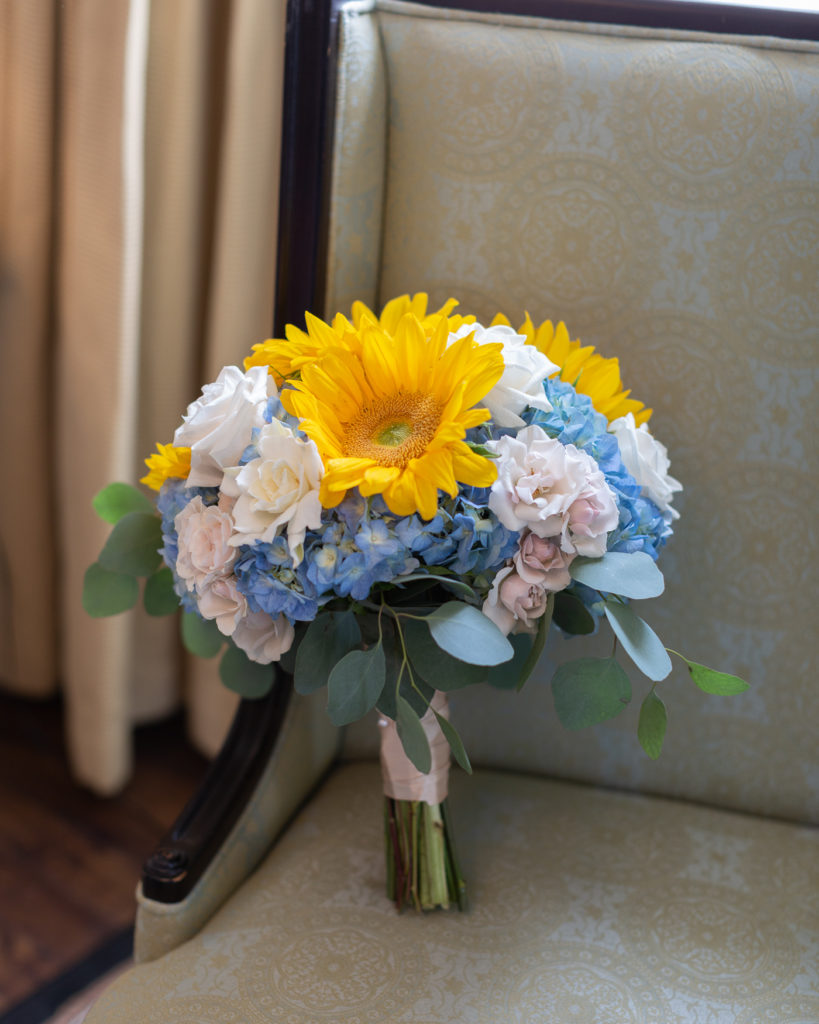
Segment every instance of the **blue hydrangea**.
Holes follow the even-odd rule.
[[[294,569],[285,536],[280,536],[268,543],[260,542],[239,547],[234,569],[237,580],[237,589],[246,597],[250,609],[255,612],[262,611],[274,618],[284,614],[291,623],[298,621],[311,621],[319,611],[315,588],[305,589],[301,578]]]

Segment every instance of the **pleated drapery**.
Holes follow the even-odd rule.
[[[43,697],[63,687],[70,754],[77,778],[101,793],[114,792],[130,772],[130,735],[133,724],[163,715],[185,701],[191,737],[206,753],[217,749],[235,702],[215,678],[215,665],[184,662],[173,622],[137,613],[94,621],[81,608],[82,577],[108,532],[91,510],[91,497],[110,480],[137,481],[155,441],[169,441],[186,405],[225,363],[238,363],[254,342],[269,336],[272,321],[285,14],[285,0],[68,0],[64,3],[5,0],[0,7],[0,422],[4,492],[0,508],[0,683],[18,693]]]

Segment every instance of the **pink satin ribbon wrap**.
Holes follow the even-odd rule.
[[[450,748],[438,724],[433,711],[428,709],[420,720],[431,750],[431,769],[427,775],[419,772],[405,754],[397,730],[396,723],[385,716],[378,718],[381,736],[380,755],[384,794],[394,799],[409,801],[422,801],[432,805],[441,804],[447,796],[450,756]],[[430,707],[444,718],[449,719],[448,699],[444,693],[435,690]]]

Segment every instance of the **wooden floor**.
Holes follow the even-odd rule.
[[[202,778],[207,764],[185,741],[180,719],[137,729],[135,777],[119,797],[105,799],[96,797],[70,780],[61,729],[60,702],[36,703],[0,694],[0,1015],[82,960],[134,920],[134,892],[142,862],[177,815]]]

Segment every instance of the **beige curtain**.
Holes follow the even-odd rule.
[[[155,441],[168,441],[186,405],[225,362],[239,362],[252,343],[269,335],[272,320],[282,85],[285,0],[68,0],[64,3],[0,0],[0,407],[5,495],[0,505],[0,681],[15,692],[40,697],[64,688],[69,747],[76,777],[101,793],[113,792],[129,778],[132,724],[165,714],[185,701],[191,737],[206,753],[217,749],[233,709],[233,699],[215,680],[215,666],[183,664],[174,624],[136,612],[108,620],[90,620],[80,608],[82,577],[108,532],[91,511],[92,494],[113,479],[135,482]]]

